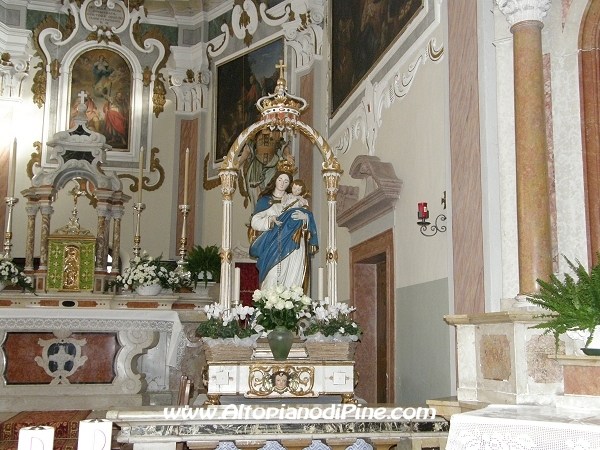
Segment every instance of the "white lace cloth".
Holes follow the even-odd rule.
[[[582,450],[600,449],[600,411],[520,405],[491,405],[484,409],[452,416],[446,450],[527,450],[534,449],[563,450],[571,449]]]

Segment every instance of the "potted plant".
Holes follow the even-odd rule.
[[[584,347],[589,348],[595,335],[596,328],[600,323],[600,265],[595,265],[589,273],[578,260],[576,264],[564,257],[577,278],[568,273],[564,273],[564,281],[559,279],[556,275],[551,275],[549,282],[538,279],[540,287],[540,292],[529,296],[528,300],[532,303],[550,311],[550,314],[543,314],[539,316],[548,320],[532,327],[546,330],[544,334],[551,333],[555,336],[557,349],[560,335],[569,331],[582,332],[587,338]]]
[[[353,360],[356,344],[360,339],[362,332],[360,326],[350,317],[356,308],[350,307],[345,303],[329,304],[325,302],[313,302],[311,306],[311,317],[301,330],[301,334],[305,337],[307,351],[310,358],[318,360]]]
[[[203,339],[206,360],[235,361],[250,360],[254,345],[259,336],[258,332],[253,329],[251,321],[254,308],[240,305],[230,309],[226,309],[218,303],[214,303],[203,308],[208,320],[200,322],[195,334]]]
[[[18,286],[29,291],[33,291],[34,290],[31,278],[23,273],[19,267],[10,259],[6,258],[0,258],[0,291],[4,289],[5,286],[10,285]]]
[[[186,287],[190,284],[186,277],[174,270],[169,270],[166,263],[161,262],[161,257],[153,258],[144,252],[141,256],[132,259],[129,267],[111,283],[111,286],[117,286],[127,290],[130,289],[141,295],[157,295],[164,289],[169,289],[173,291],[177,291],[182,287]]]
[[[199,245],[194,245],[187,253],[185,260],[187,267],[190,273],[190,277],[195,288],[199,281],[203,281],[206,288],[209,281],[213,281],[217,284],[220,280],[221,260],[219,249],[216,245],[203,247]]]

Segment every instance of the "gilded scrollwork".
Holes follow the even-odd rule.
[[[165,177],[165,173],[164,169],[160,164],[160,160],[154,156],[160,151],[155,147],[151,149],[150,164],[149,168],[151,173],[158,172],[159,178],[157,182],[153,185],[148,184],[150,180],[148,177],[142,176],[142,189],[149,191],[154,191],[161,187],[164,181]],[[135,193],[138,189],[139,178],[135,176],[127,173],[117,175],[121,179],[129,179],[133,181],[130,187],[130,190]]]
[[[164,111],[164,106],[166,102],[166,89],[163,81],[162,80],[163,76],[159,73],[155,80],[154,86],[153,99],[153,111],[157,119],[159,114]]]
[[[30,159],[27,164],[26,169],[27,176],[31,179],[34,177],[33,168],[36,164],[39,168],[41,165],[41,161],[42,143],[38,141],[34,141],[33,145],[37,150],[30,154]]]
[[[248,384],[249,386],[248,397],[262,397],[282,395],[285,396],[314,396],[313,388],[314,386],[314,367],[310,366],[298,366],[286,364],[274,364],[270,365],[251,365],[249,369]]]

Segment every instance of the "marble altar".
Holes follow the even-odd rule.
[[[127,311],[121,310],[50,308],[2,308],[0,316],[0,371],[4,379],[0,386],[0,411],[60,409],[106,409],[117,406],[130,407],[142,405],[143,395],[146,389],[146,371],[138,368],[138,361],[148,350],[158,346],[164,349],[163,356],[167,365],[176,366],[178,358],[184,339],[178,313],[174,311],[146,310]]]
[[[428,448],[444,448],[448,431],[448,422],[440,417],[416,418],[416,408],[401,409],[398,405],[372,405],[310,404],[290,406],[284,404],[267,406],[254,403],[244,405],[224,405],[186,410],[188,414],[186,419],[181,418],[180,410],[149,408],[134,410],[112,410],[107,412],[106,418],[113,421],[121,428],[116,440],[121,443],[132,443],[134,450],[175,450],[177,443],[185,442],[190,449],[204,448],[255,449],[263,447],[297,449],[306,447],[339,450],[349,448],[386,450],[395,445],[400,450]],[[409,413],[404,416],[402,411]]]

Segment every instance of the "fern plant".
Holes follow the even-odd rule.
[[[185,258],[187,268],[190,272],[192,281],[195,288],[198,281],[199,280],[203,281],[206,287],[209,280],[208,273],[212,274],[212,280],[216,282],[220,282],[221,260],[219,248],[215,245],[204,247],[195,244],[188,252]]]
[[[577,280],[568,273],[564,273],[564,282],[552,274],[549,282],[538,279],[540,287],[540,292],[528,297],[530,302],[552,312],[548,314],[543,314],[539,316],[548,320],[532,327],[545,330],[545,334],[552,333],[558,346],[559,336],[569,330],[582,331],[588,330],[590,334],[585,344],[586,348],[593,339],[595,326],[600,325],[600,264],[595,265],[589,273],[579,261],[575,264],[565,257],[566,261],[576,276]]]

